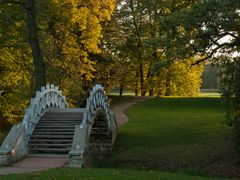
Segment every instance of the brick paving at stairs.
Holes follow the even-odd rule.
[[[0,168],[0,175],[18,173],[26,173],[39,171],[46,170],[54,168],[56,168],[64,166],[67,161],[67,157],[28,157],[23,160],[14,164],[13,165],[8,167],[4,167]]]

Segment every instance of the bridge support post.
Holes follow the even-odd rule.
[[[76,125],[74,134],[72,146],[70,151],[68,154],[68,166],[73,167],[82,167],[85,161],[84,157],[86,157],[87,149],[87,135],[88,127],[80,127],[80,125]]]
[[[28,140],[25,129],[23,125],[24,124],[17,124],[13,126],[10,131],[3,143],[0,149],[0,165],[8,165],[13,163],[20,159],[28,154]]]

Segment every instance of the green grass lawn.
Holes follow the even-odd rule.
[[[130,121],[126,124],[120,127],[120,133],[115,146],[112,157],[98,161],[98,166],[103,167],[146,169],[152,169],[164,171],[181,172],[200,175],[213,176],[240,176],[239,166],[237,154],[231,141],[231,131],[222,124],[223,116],[221,112],[221,103],[220,98],[158,98],[149,100],[131,107],[127,111]]]
[[[123,179],[125,180],[129,179],[130,180],[159,180],[157,179],[164,180],[217,180],[217,178],[213,178],[196,176],[187,175],[171,173],[166,173],[154,171],[141,171],[133,170],[111,169],[85,169],[65,168],[61,168],[47,171],[24,174],[13,175],[1,176],[0,177],[1,180],[119,180]],[[220,179],[223,180],[225,179]]]
[[[60,168],[55,170],[19,175],[0,176],[0,179],[105,179],[152,179],[175,180],[181,179],[184,180],[198,180],[219,179],[233,177],[240,177],[240,172],[239,157],[235,151],[231,139],[231,131],[221,123],[223,120],[223,113],[221,113],[221,102],[220,98],[214,97],[202,98],[204,97],[192,98],[156,98],[145,101],[130,107],[127,111],[130,121],[119,128],[121,129],[113,151],[113,155],[106,157],[100,157],[95,160],[94,167],[90,169],[80,169]],[[113,97],[113,103],[119,104],[124,101],[128,101],[130,97]]]

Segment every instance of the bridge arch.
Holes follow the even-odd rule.
[[[110,110],[108,100],[104,93],[104,89],[101,85],[97,84],[91,90],[87,99],[87,103],[85,108],[68,108],[65,96],[63,96],[61,91],[55,85],[47,85],[41,88],[41,91],[36,91],[36,97],[32,99],[30,104],[26,111],[22,122],[13,126],[5,140],[0,148],[0,165],[10,164],[26,155],[30,152],[50,153],[54,152],[67,153],[70,166],[81,166],[84,164],[86,156],[92,144],[102,145],[108,143],[108,147],[112,148],[117,134],[117,124],[114,115]]]
[[[54,84],[49,85],[47,84],[46,86],[42,86],[40,91],[36,91],[36,97],[31,99],[29,107],[26,109],[22,123],[25,128],[28,137],[32,135],[34,129],[40,118],[51,108],[67,108],[68,106],[65,96],[62,95],[62,91],[56,86],[52,85]]]

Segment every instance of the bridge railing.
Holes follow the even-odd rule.
[[[58,108],[65,108],[68,106],[66,100],[65,96],[62,95],[62,91],[57,88],[59,87],[52,85],[48,85],[41,87],[41,91],[37,91],[36,94],[35,98],[31,98],[30,106],[26,109],[22,123],[25,128],[27,136],[31,136],[32,133],[35,127],[39,120],[44,114],[46,112],[51,108],[55,107]]]
[[[63,108],[67,107],[67,103],[64,96],[62,96],[62,92],[56,86],[52,85],[46,85],[41,88],[41,91],[36,91],[36,97],[31,99],[30,106],[26,109],[23,120],[21,123],[13,125],[13,126],[2,144],[0,148],[0,165],[7,165],[12,163],[20,159],[28,154],[28,144],[29,138],[33,132],[33,131],[39,120],[49,109],[54,107],[59,108]]]
[[[97,120],[96,117],[99,112],[103,113],[107,124],[107,134],[110,135],[108,147],[106,144],[108,143],[102,143],[96,144],[98,149],[104,150],[111,151],[117,135],[118,129],[117,123],[113,112],[110,111],[108,99],[104,92],[104,88],[101,85],[97,84],[90,90],[83,116],[83,118],[82,123],[78,126],[75,127],[74,137],[73,140],[72,147],[68,155],[68,160],[69,166],[73,166],[82,167],[86,161],[87,157],[90,153],[89,153],[90,138],[92,125],[93,125],[95,120]]]
[[[90,91],[89,96],[87,99],[86,109],[83,116],[83,120],[81,126],[79,127],[87,126],[91,124],[93,124],[93,117],[97,110],[100,108],[106,113],[106,117],[108,125],[109,130],[113,129],[112,128],[113,119],[112,118],[107,96],[105,96],[104,89],[100,84],[96,84]]]

